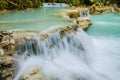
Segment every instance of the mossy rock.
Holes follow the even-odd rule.
[[[69,15],[68,16],[71,18],[76,18],[80,16],[79,12],[71,12],[67,14]]]

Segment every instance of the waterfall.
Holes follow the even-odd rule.
[[[88,8],[87,13],[87,15],[85,16],[90,17],[90,10]]]
[[[115,11],[114,7],[111,7],[112,12],[116,12]]]
[[[80,17],[83,17],[82,11],[80,11]]]
[[[80,13],[80,17],[90,17],[90,10],[88,9],[84,10],[80,10],[79,15]]]
[[[47,38],[42,41],[40,41],[41,36],[37,35],[35,35],[31,38],[26,38],[26,40],[25,42],[19,41],[18,52],[17,51],[19,57],[18,60],[18,69],[16,77],[15,76],[14,80],[19,80],[20,77],[25,73],[28,68],[35,66],[39,67],[41,70],[43,78],[43,80],[47,80],[46,77],[50,77],[55,78],[51,80],[119,80],[120,70],[120,61],[119,63],[120,57],[119,59],[120,56],[116,56],[119,55],[113,56],[118,58],[116,59],[112,57],[114,54],[115,49],[113,52],[111,47],[111,50],[110,52],[108,48],[106,50],[106,46],[110,43],[106,44],[106,39],[101,40],[103,39],[90,38],[82,29],[78,29],[77,32],[64,35],[63,37],[60,35],[61,31],[57,31],[59,32],[49,34]],[[120,48],[119,44],[118,46],[115,42],[110,44],[113,47],[115,47],[118,49]],[[107,53],[111,52],[112,51],[113,54],[111,55]],[[110,39],[109,42],[114,41]],[[106,52],[103,51],[105,50]]]

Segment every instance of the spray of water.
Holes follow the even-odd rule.
[[[79,30],[75,33],[71,33],[66,35],[62,38],[60,37],[59,32],[52,34],[50,34],[48,38],[43,41],[40,42],[39,39],[40,37],[37,36],[27,40],[26,42],[21,42],[19,43],[18,54],[19,55],[20,59],[18,59],[19,63],[18,67],[19,66],[16,77],[15,76],[14,80],[19,80],[20,77],[25,73],[28,68],[35,66],[39,67],[41,69],[43,77],[52,77],[57,79],[55,80],[119,80],[120,76],[120,61],[119,63],[120,57],[120,39],[118,38],[109,38],[99,37],[101,38],[94,37],[90,37],[81,29],[77,29]],[[26,57],[20,57],[20,56],[24,55]]]

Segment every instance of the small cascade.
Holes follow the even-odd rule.
[[[78,33],[81,33],[82,32],[84,33],[81,28],[80,30],[79,28],[79,32],[76,33],[78,34],[73,33],[72,33],[65,35],[64,36],[64,32],[60,31],[61,32],[58,32],[48,35],[48,38],[47,39],[43,39],[42,37],[37,35],[33,35],[35,36],[31,38],[30,37],[26,37],[26,41],[22,41],[20,40],[18,44],[19,46],[18,45],[18,50],[17,50],[18,55],[26,55],[27,57],[41,55],[39,56],[48,57],[51,59],[55,58],[54,57],[59,55],[60,54],[59,51],[61,52],[62,51],[67,50],[77,55],[81,55],[77,52],[84,53],[89,51],[87,49],[90,49],[88,48],[87,47],[87,45],[85,49],[84,45],[88,43],[87,39],[86,42],[80,42],[83,41],[84,36],[79,38],[80,35],[82,35]],[[41,41],[41,38],[44,40]],[[85,36],[87,36],[86,34]]]
[[[80,11],[80,17],[83,17],[82,11]]]
[[[84,9],[86,10],[80,10],[80,17],[90,17],[90,13],[89,9]]]
[[[87,13],[87,15],[85,16],[90,17],[90,10],[88,8]]]
[[[72,33],[68,34],[63,37],[61,36],[64,35],[62,31],[51,34],[48,35],[48,38],[43,41],[40,41],[41,36],[35,36],[31,38],[26,38],[26,40],[25,42],[19,41],[18,52],[17,51],[19,58],[18,60],[20,69],[19,67],[20,73],[18,70],[18,75],[16,76],[14,80],[19,80],[20,76],[21,75],[26,71],[23,71],[31,66],[39,66],[40,68],[44,68],[44,69],[42,70],[46,70],[45,69],[44,65],[54,64],[50,66],[58,67],[56,66],[61,64],[58,63],[60,62],[56,63],[56,60],[63,57],[64,60],[66,56],[66,60],[65,61],[69,62],[70,56],[71,58],[70,62],[71,61],[73,56],[81,60],[80,64],[84,64],[87,67],[89,64],[90,59],[88,58],[89,54],[86,56],[85,57],[86,53],[91,52],[88,50],[92,50],[91,47],[91,43],[88,41],[86,40],[89,38],[82,29],[78,29],[78,32],[74,33]],[[34,59],[34,61],[29,63],[29,59],[31,60],[33,57]],[[51,61],[50,62],[49,64],[44,63],[47,61]],[[47,73],[43,71],[44,77]],[[58,76],[54,75],[54,77],[60,78],[60,76]],[[57,74],[61,75],[63,73],[59,72],[61,73],[58,72]],[[35,60],[34,56],[35,57],[37,58]],[[67,61],[67,57],[68,55],[68,59]],[[59,79],[61,80],[65,79],[63,78],[64,79]],[[48,68],[49,70],[51,69],[49,68]],[[74,63],[73,60],[72,62]],[[28,65],[25,64],[27,63]],[[64,68],[64,63],[63,66]],[[53,74],[52,72],[51,74]],[[60,35],[61,34],[63,35]],[[79,62],[78,63],[79,65]],[[45,64],[42,64],[43,63]],[[81,69],[82,71],[82,68]],[[66,74],[66,71],[65,72]]]
[[[43,3],[43,7],[69,7],[69,5],[65,3]]]
[[[110,56],[114,56],[109,54],[109,52],[115,53],[113,52],[117,50],[112,51],[113,48],[110,49],[112,50],[107,49],[105,50],[106,45],[107,45],[110,43],[106,44],[106,40],[97,40],[93,38],[91,42],[91,40],[87,34],[81,29],[80,28],[75,31],[77,32],[68,32],[66,35],[65,32],[63,30],[55,32],[55,33],[48,34],[47,37],[44,37],[40,35],[36,34],[34,34],[34,36],[25,38],[25,41],[21,41],[20,39],[18,46],[17,54],[16,56],[18,60],[18,69],[16,72],[17,76],[13,79],[16,80],[28,80],[32,79],[34,80],[38,80],[37,78],[32,78],[32,75],[36,74],[36,73],[40,71],[42,72],[37,75],[41,78],[38,79],[40,80],[119,80],[120,71],[119,67],[120,67],[119,62],[120,61]],[[36,71],[30,72],[29,74],[27,70],[32,67],[36,67],[38,68],[34,70]],[[110,40],[110,42],[112,45],[112,47],[117,46],[115,47],[120,48],[120,46],[113,45],[113,44]],[[27,74],[27,77],[26,74],[27,72],[28,74]],[[31,76],[28,77],[28,75],[29,75]],[[93,44],[92,42],[93,40]],[[102,47],[101,45],[102,43]]]
[[[115,11],[114,7],[110,7],[106,9],[104,13],[110,13],[115,12]]]
[[[114,12],[115,12],[115,11],[114,7],[111,7],[111,11]]]

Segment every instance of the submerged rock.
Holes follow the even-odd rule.
[[[61,12],[60,10],[60,15],[63,17],[68,18],[69,17],[70,18],[76,18],[80,16],[79,11],[77,10],[62,10]],[[69,16],[67,17],[65,16]]]
[[[91,18],[84,17],[80,18],[80,17],[76,19],[77,24],[84,30],[87,30],[88,28],[92,23],[90,19]]]
[[[35,67],[32,67],[26,70],[25,71],[22,75],[18,80],[57,80],[57,79],[53,77],[45,76],[42,75],[42,70],[41,72],[40,68],[33,66]]]
[[[30,68],[21,76],[19,80],[44,80],[42,79],[41,70],[37,67],[34,67]]]

